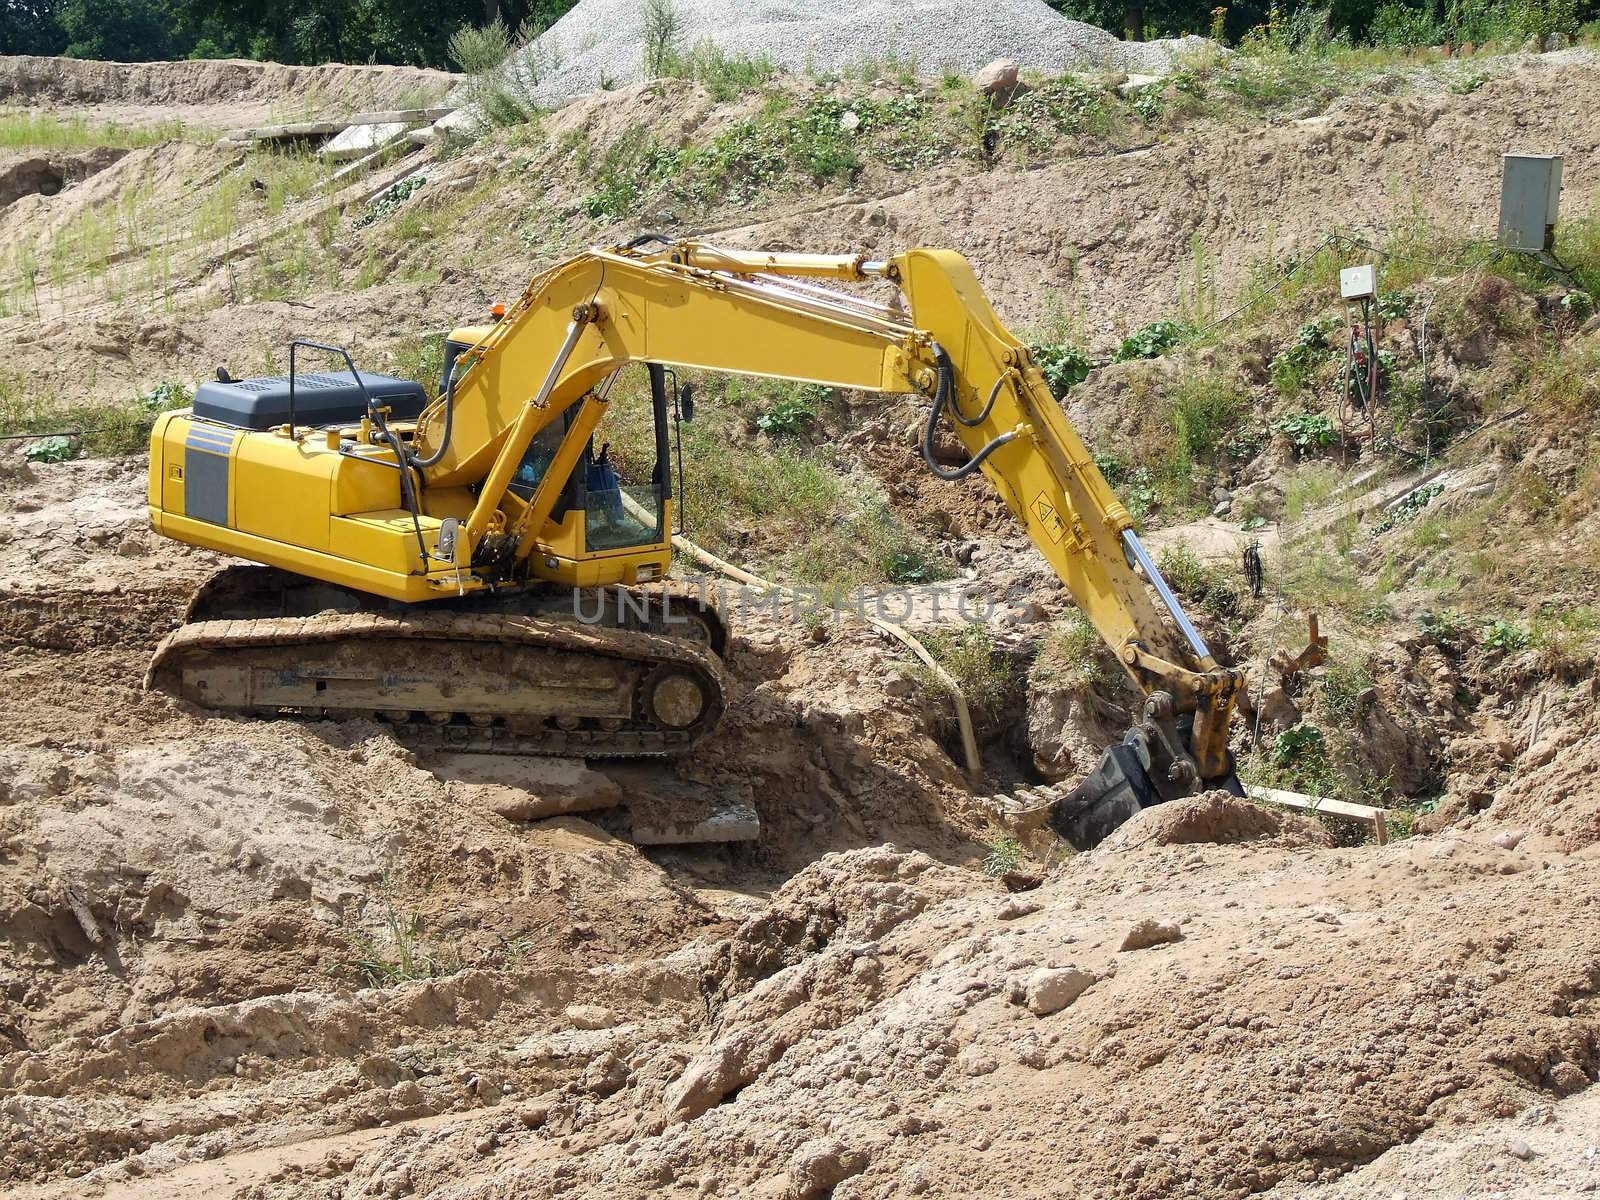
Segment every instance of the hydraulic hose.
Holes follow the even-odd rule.
[[[998,436],[984,446],[963,465],[952,470],[941,468],[934,455],[933,444],[937,425],[954,392],[954,372],[947,353],[935,342],[933,346],[937,365],[937,382],[934,397],[924,429],[921,450],[925,464],[936,477],[948,481],[964,479],[978,470],[986,459],[998,449],[1016,438],[1018,432],[1013,430]],[[961,422],[970,426],[987,416],[999,391],[998,383],[978,420]]]
[[[956,396],[953,391],[949,400],[949,410],[953,419],[968,427],[975,427],[987,419],[992,410],[1005,381],[1005,376],[1001,375],[996,381],[983,408],[975,417],[968,418],[962,413]]]
[[[445,375],[445,404],[444,425],[439,446],[426,457],[418,457],[408,450],[405,455],[410,465],[420,470],[433,466],[442,460],[450,445],[453,427],[454,391],[458,358],[450,363]]]

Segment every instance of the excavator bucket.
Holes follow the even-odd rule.
[[[1137,732],[1132,730],[1125,740],[1108,748],[1094,770],[1049,809],[1048,825],[1078,850],[1091,849],[1138,812],[1167,798],[1157,789],[1146,744]],[[1231,773],[1213,785],[1240,797],[1245,795],[1237,774]]]
[[[1143,808],[1160,801],[1149,772],[1149,760],[1140,743],[1131,739],[1107,748],[1097,766],[1076,787],[1053,806],[1047,821],[1055,832],[1079,850],[1090,849]]]

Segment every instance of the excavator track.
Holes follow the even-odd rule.
[[[328,610],[302,615],[193,620],[178,628],[159,645],[144,684],[213,711],[268,717],[334,718],[376,717],[392,724],[401,740],[418,750],[441,749],[516,754],[562,754],[600,757],[674,754],[692,747],[715,727],[726,705],[722,662],[704,640],[596,625],[535,613],[503,611],[503,604],[483,609]],[[268,576],[230,580],[195,609],[198,617],[252,595],[258,611],[272,591]]]

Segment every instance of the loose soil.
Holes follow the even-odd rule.
[[[849,623],[818,628],[749,613],[733,646],[730,715],[701,755],[661,772],[753,799],[763,835],[749,846],[639,850],[601,812],[519,821],[432,772],[377,723],[216,719],[140,687],[147,656],[221,558],[159,540],[146,527],[142,458],[27,464],[15,442],[0,444],[0,696],[9,724],[0,755],[0,1188],[24,1200],[105,1197],[343,1198],[360,1196],[1143,1197],[1450,1195],[1491,1183],[1497,1195],[1573,1194],[1594,1187],[1595,1072],[1600,1068],[1600,800],[1593,682],[1419,635],[1386,642],[1362,724],[1373,767],[1418,790],[1437,775],[1455,801],[1392,845],[1339,846],[1321,825],[1216,794],[1144,814],[1099,848],[992,879],[980,864],[1006,830],[980,796],[1040,780],[1045,753],[1080,753],[1129,699],[1119,688],[1022,683],[1046,621],[1068,611],[1060,590],[983,488],[942,485],[915,470],[907,408],[863,412],[865,435],[846,448],[963,563],[967,585],[997,600],[996,651],[1018,667],[1003,697],[979,716],[987,779],[975,789],[958,766],[949,705],[886,640]],[[1499,154],[1511,143],[1592,155],[1600,123],[1570,99],[1595,85],[1595,64],[1576,52],[1545,57],[1474,92],[1349,104],[1322,120],[1175,138],[1135,157],[1071,162],[738,218],[720,236],[736,243],[881,252],[922,240],[967,249],[1007,317],[1022,324],[1047,295],[1077,284],[1094,333],[1107,339],[1168,309],[1174,268],[1197,231],[1236,281],[1274,228],[1284,247],[1331,223],[1373,229],[1405,195],[1479,225],[1492,219]],[[66,402],[112,399],[280,344],[292,330],[384,348],[463,316],[526,279],[530,255],[503,250],[466,275],[278,301],[149,312],[133,303],[0,321],[19,366]],[[92,85],[105,114],[271,103],[312,78],[333,90],[390,73],[208,65],[191,92],[154,69],[0,63],[12,92],[62,104]],[[214,147],[177,143],[127,153],[52,196],[25,196],[0,212],[0,241],[141,182],[169,198],[224,165]],[[1092,432],[1119,428],[1124,394],[1108,383],[1082,395],[1072,416]],[[1221,563],[1239,549],[1216,521],[1174,530]],[[469,156],[434,166],[428,190],[497,167]],[[418,250],[454,263],[486,234],[474,227]],[[1039,711],[1076,730],[1064,750],[1028,733]],[[1591,200],[1595,183],[1571,171],[1567,204]]]

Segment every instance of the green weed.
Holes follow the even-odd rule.
[[[929,652],[956,681],[967,701],[975,707],[991,713],[998,710],[1013,685],[1012,663],[1010,657],[996,649],[991,632],[985,624],[968,624],[959,630],[932,635],[925,641]]]
[[[54,397],[29,390],[22,376],[0,377],[0,437],[33,434],[64,434],[72,451],[67,457],[77,457],[79,451],[90,456],[117,456],[145,451],[156,416],[163,412],[188,406],[191,398],[186,387],[176,382],[164,383],[142,395],[121,403],[81,403],[62,405]],[[54,448],[37,461],[60,461]]]
[[[1015,871],[1021,862],[1023,854],[1022,846],[1016,838],[1009,835],[1000,835],[990,846],[989,851],[983,862],[983,872],[992,878],[999,878]]]
[[[1189,458],[1198,462],[1214,463],[1221,457],[1224,444],[1240,427],[1247,413],[1249,400],[1232,378],[1220,372],[1186,375],[1169,393],[1178,444]]]
[[[385,987],[414,980],[436,978],[454,974],[463,966],[457,953],[439,953],[424,937],[421,914],[397,907],[392,900],[385,900],[382,933],[378,936],[358,934],[352,937],[358,953],[345,964],[371,987]]]
[[[1065,621],[1053,626],[1046,635],[1029,672],[1030,680],[1071,689],[1090,688],[1116,677],[1116,671],[1106,662],[1107,652],[1099,635],[1081,614],[1075,613]]]
[[[698,44],[686,53],[667,56],[661,73],[668,76],[691,79],[702,84],[715,102],[729,102],[747,93],[758,90],[778,74],[779,68],[774,60],[764,55],[752,57],[727,54],[713,42],[707,40]]]

